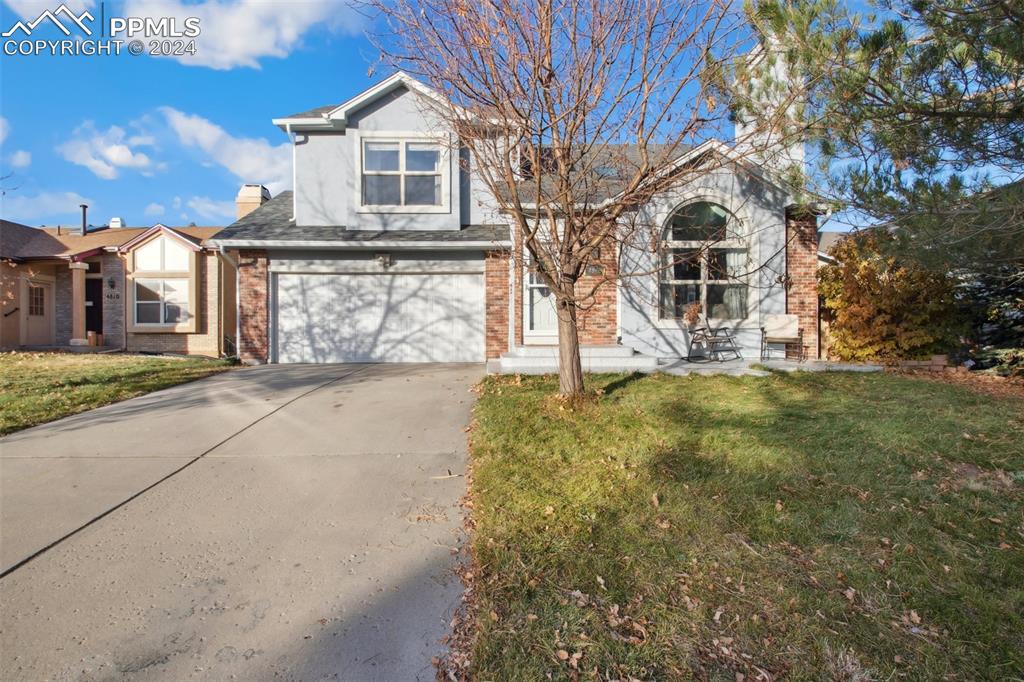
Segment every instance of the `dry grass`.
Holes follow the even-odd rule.
[[[1019,679],[1024,673],[1024,401],[983,395],[955,386],[886,375],[798,373],[761,378],[604,376],[591,378],[599,397],[570,409],[548,398],[556,386],[552,378],[492,378],[483,383],[472,440],[473,601],[469,677],[482,680],[590,679],[820,680],[915,679]]]
[[[214,374],[230,368],[228,362],[199,358],[181,358],[110,354],[45,353],[10,352],[0,354],[0,435],[9,433],[87,410]]]

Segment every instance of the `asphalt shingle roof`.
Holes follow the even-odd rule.
[[[36,228],[0,219],[0,257],[20,259],[64,258],[99,248],[119,246],[148,231],[151,227],[127,227],[123,228],[93,227],[83,237],[79,227]],[[201,244],[219,232],[219,227],[190,227],[170,228],[197,244]]]
[[[342,225],[323,226],[303,226],[294,224],[292,220],[292,191],[283,191],[265,204],[217,234],[216,241],[249,241],[300,242],[304,241],[337,242],[342,245],[347,242],[367,242],[378,241],[415,243],[420,242],[506,242],[510,239],[508,226],[496,225],[467,225],[458,230],[351,230]]]
[[[311,118],[320,118],[324,115],[337,108],[341,104],[333,104],[316,107],[305,111],[292,114],[284,118],[294,119]]]

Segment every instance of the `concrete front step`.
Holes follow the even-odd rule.
[[[649,372],[658,369],[658,358],[636,353],[632,348],[621,346],[581,346],[581,363],[584,371],[609,373],[628,372]],[[558,372],[558,348],[551,346],[528,346],[515,349],[502,355],[500,359],[488,361],[487,368],[488,373],[505,374],[545,374]]]
[[[632,348],[617,344],[608,345],[580,345],[581,358],[611,357],[622,358],[634,357],[635,352]],[[503,357],[558,358],[558,345],[524,345],[503,354]]]

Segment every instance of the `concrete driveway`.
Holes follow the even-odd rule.
[[[0,678],[6,680],[147,678],[409,680],[434,678],[431,659],[437,653],[462,589],[452,570],[461,534],[459,498],[464,491],[465,433],[473,401],[469,388],[483,373],[477,365],[352,365],[348,366],[273,366],[243,369],[99,409],[0,439],[0,558],[7,575],[0,580]]]

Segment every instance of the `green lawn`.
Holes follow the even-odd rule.
[[[90,409],[210,375],[229,368],[229,363],[201,358],[167,358],[111,354],[39,353],[11,352],[0,354],[0,435],[5,434]]]
[[[603,395],[573,411],[550,396],[557,386],[552,378],[490,378],[484,382],[472,434],[474,587],[472,677],[479,680],[598,679],[760,679],[859,680],[1022,679],[1024,666],[1024,401],[983,396],[958,387],[880,374],[800,374],[763,377],[594,377],[590,385]]]

